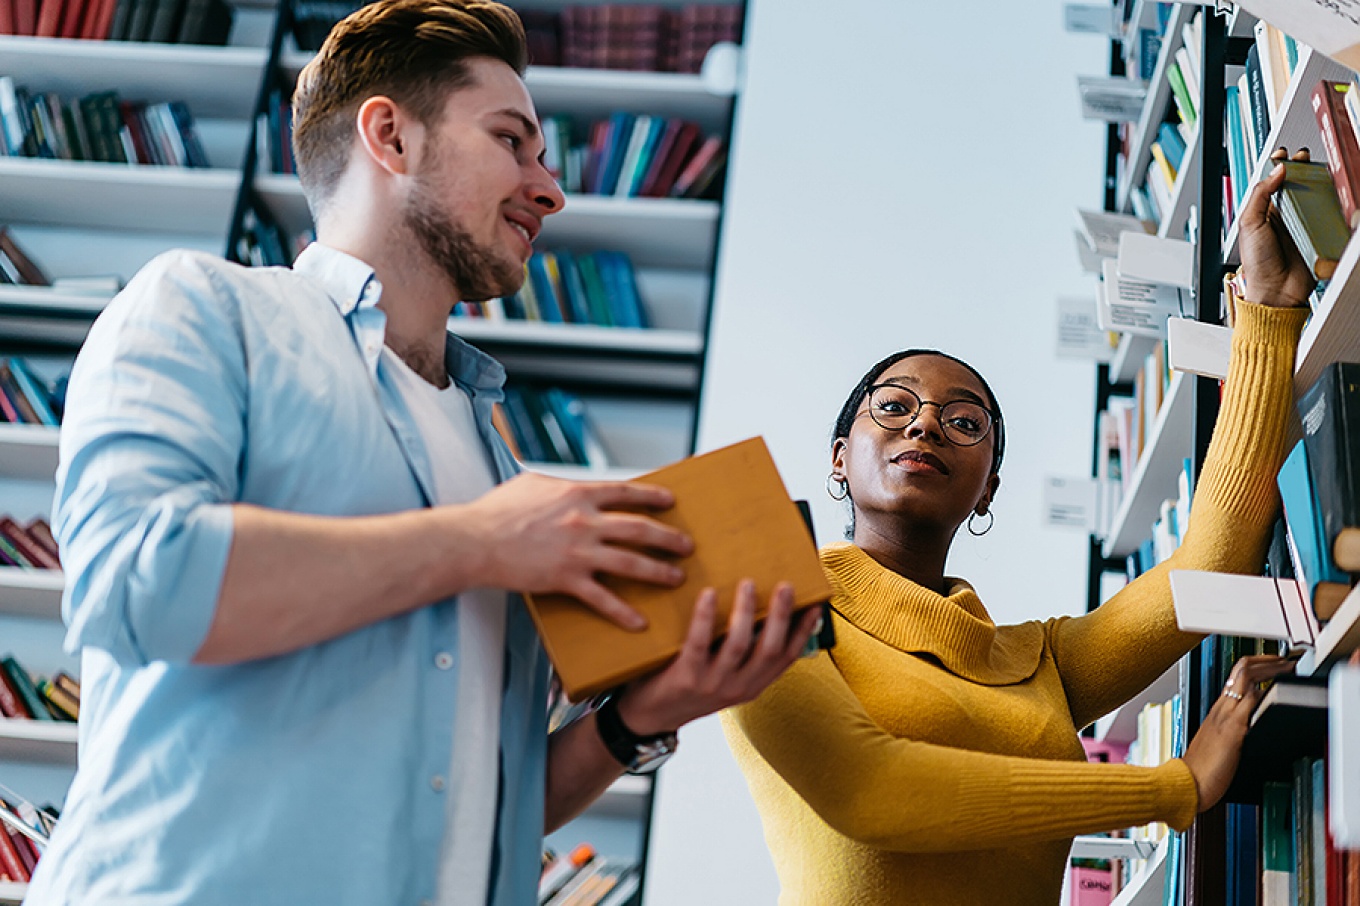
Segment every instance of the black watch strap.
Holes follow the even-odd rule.
[[[654,770],[675,751],[677,742],[676,733],[670,732],[647,736],[639,735],[625,725],[618,710],[618,695],[608,695],[596,711],[596,724],[601,740],[614,759],[628,770],[634,772]]]

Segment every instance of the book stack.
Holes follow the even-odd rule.
[[[690,4],[675,10],[643,5],[604,4],[596,6],[569,6],[562,9],[560,21],[560,58],[562,65],[573,67],[692,73],[699,72],[708,50],[718,42],[740,43],[743,20],[742,6],[735,4]]]
[[[559,388],[546,388],[518,385],[506,385],[504,401],[494,409],[493,420],[499,432],[517,459],[528,462],[584,466],[596,469],[608,468],[610,459],[579,397]]]
[[[11,35],[206,45],[223,45],[227,41],[233,19],[233,8],[224,0],[3,0],[0,4],[0,34]]]
[[[1296,402],[1304,435],[1286,459],[1277,477],[1283,503],[1289,567],[1300,582],[1319,624],[1325,624],[1342,604],[1360,575],[1360,363],[1337,362],[1330,364]]]
[[[79,713],[80,686],[76,680],[64,672],[59,672],[50,679],[33,678],[12,655],[6,655],[0,662],[0,716],[6,719],[69,722],[77,722]]]
[[[8,76],[0,76],[0,148],[6,156],[203,168],[210,166],[187,105],[178,101],[151,104],[121,100],[115,91],[97,92],[66,103],[55,92],[31,93]]]
[[[0,423],[44,425],[54,427],[59,425],[64,403],[64,380],[52,386],[43,380],[20,358],[0,358]]]
[[[504,320],[521,320],[551,323],[572,323],[611,327],[646,328],[650,321],[639,295],[631,261],[625,253],[613,251],[599,251],[577,255],[560,251],[535,253],[526,266],[526,279],[520,291],[511,296],[480,303],[459,303],[453,310],[454,316]]]
[[[1237,881],[1244,899],[1257,891],[1250,884],[1258,878],[1261,906],[1295,906],[1301,904],[1360,906],[1360,852],[1338,850],[1327,825],[1327,762],[1321,758],[1303,758],[1293,763],[1291,779],[1264,782],[1261,807],[1246,807],[1243,824],[1255,823],[1254,833],[1243,834],[1237,841],[1230,836],[1227,856],[1230,885]]]
[[[720,176],[726,163],[726,144],[719,135],[703,136],[699,126],[681,119],[619,112],[581,128],[565,115],[544,117],[545,165],[567,193],[631,197],[701,198],[715,196],[721,184]]]
[[[640,884],[640,876],[637,866],[625,860],[601,856],[588,844],[580,844],[568,854],[559,857],[550,850],[544,853],[544,866],[540,881],[538,903],[542,906],[621,906],[630,902],[637,892]]]
[[[38,569],[61,570],[60,553],[48,523],[40,517],[35,518],[24,525],[10,515],[0,515],[0,567],[13,567],[25,569]]]
[[[23,883],[29,881],[56,825],[59,813],[54,805],[37,806],[0,785],[0,881]]]

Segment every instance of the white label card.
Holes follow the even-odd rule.
[[[1189,242],[1136,232],[1125,232],[1119,237],[1118,272],[1123,278],[1193,290],[1195,266],[1195,247]]]
[[[1185,631],[1283,640],[1295,645],[1311,643],[1307,616],[1308,606],[1304,601],[1298,581],[1292,580],[1186,570],[1172,570],[1169,575],[1178,626]]]
[[[1056,300],[1057,316],[1056,355],[1061,358],[1075,358],[1108,363],[1112,358],[1115,350],[1110,341],[1110,333],[1098,327],[1095,302],[1091,298],[1061,297]]]
[[[1077,529],[1088,533],[1094,530],[1096,518],[1097,481],[1093,478],[1087,477],[1079,478],[1050,476],[1045,479],[1043,495],[1044,524],[1055,527]]]
[[[1226,378],[1230,364],[1232,330],[1226,327],[1197,321],[1189,318],[1172,318],[1167,322],[1169,347],[1168,352],[1170,366],[1175,370],[1221,380]]]
[[[1339,849],[1360,849],[1360,668],[1340,663],[1329,674],[1328,708],[1329,732],[1328,769],[1329,773],[1331,830]]]

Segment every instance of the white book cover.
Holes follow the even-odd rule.
[[[1360,0],[1238,0],[1239,7],[1264,20],[1306,45],[1353,69],[1360,69]]]
[[[1168,359],[1171,369],[1220,380],[1226,379],[1230,362],[1232,329],[1187,318],[1174,317],[1167,321],[1168,342]]]
[[[1117,260],[1119,277],[1140,281],[1190,289],[1194,287],[1195,265],[1195,245],[1186,241],[1127,231],[1119,237]]]
[[[1329,745],[1328,763],[1331,831],[1338,848],[1360,849],[1360,667],[1341,664],[1333,668],[1329,677],[1328,693]]]
[[[1283,640],[1295,647],[1311,645],[1316,630],[1311,628],[1312,608],[1306,604],[1298,582],[1291,580],[1187,570],[1172,570],[1169,575],[1178,627],[1185,631]]]

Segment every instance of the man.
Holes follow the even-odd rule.
[[[541,223],[565,201],[544,167],[535,111],[521,79],[525,53],[519,20],[503,6],[469,0],[383,0],[341,22],[300,79],[294,103],[296,157],[319,237],[291,269],[244,269],[200,253],[170,252],[146,266],[95,325],[73,371],[61,451],[55,519],[67,572],[68,648],[83,651],[81,761],[59,828],[30,888],[30,903],[352,904],[534,902],[541,835],[574,816],[625,769],[645,763],[683,722],[753,696],[796,657],[812,630],[811,615],[793,621],[788,588],[776,593],[763,631],[753,633],[754,593],[743,588],[723,646],[710,652],[714,596],[700,596],[685,651],[665,670],[628,687],[596,714],[546,738],[547,665],[521,601],[501,590],[567,592],[625,626],[641,619],[599,582],[601,573],[673,585],[681,571],[646,550],[685,555],[691,540],[635,511],[669,506],[664,489],[621,483],[579,484],[520,475],[489,420],[504,375],[499,365],[445,333],[451,305],[513,292]]]

